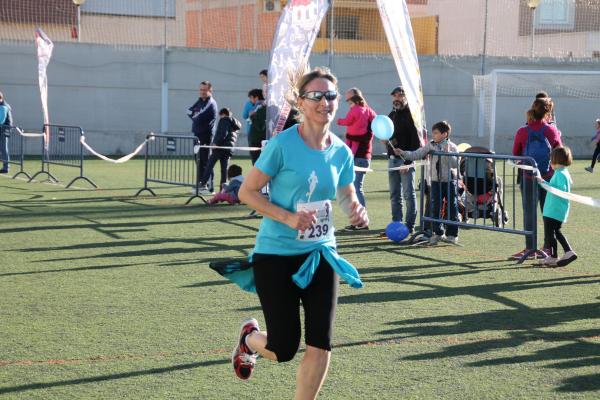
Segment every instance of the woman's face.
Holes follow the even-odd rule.
[[[323,125],[331,123],[335,116],[339,103],[339,93],[336,98],[328,100],[324,95],[320,100],[302,97],[298,100],[298,106],[303,112],[305,121],[311,123]],[[324,78],[317,78],[308,83],[304,88],[303,92],[306,94],[310,92],[317,92],[321,94],[329,92],[337,92],[336,86],[330,81]]]

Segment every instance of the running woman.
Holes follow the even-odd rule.
[[[235,373],[242,379],[249,379],[258,355],[277,362],[291,361],[299,349],[301,334],[300,303],[304,310],[304,320],[306,350],[297,371],[296,382],[296,399],[315,399],[325,379],[330,360],[332,331],[338,294],[338,274],[354,287],[361,287],[362,283],[355,268],[336,253],[331,202],[336,198],[343,211],[349,216],[350,223],[361,227],[369,222],[365,208],[359,204],[354,187],[353,157],[349,148],[328,129],[338,108],[337,78],[327,70],[318,68],[300,77],[294,92],[295,104],[303,116],[303,121],[272,138],[247,176],[239,192],[239,199],[264,216],[257,237],[252,260],[255,287],[262,307],[267,330],[261,331],[255,318],[244,321],[232,357]],[[270,184],[270,200],[261,195],[260,189]]]

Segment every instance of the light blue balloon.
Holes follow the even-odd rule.
[[[394,126],[392,120],[388,116],[384,115],[378,115],[371,121],[371,128],[374,134],[378,139],[386,141],[392,137],[394,130]]]

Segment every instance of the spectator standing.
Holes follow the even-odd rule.
[[[531,156],[535,160],[541,176],[545,180],[550,180],[554,172],[550,164],[550,154],[552,149],[563,145],[557,127],[547,123],[549,116],[553,109],[553,104],[551,98],[538,98],[533,103],[531,109],[527,111],[526,115],[528,123],[516,132],[513,147],[513,156]],[[524,171],[519,173],[523,212],[523,224],[525,230],[532,230],[534,226],[535,205],[531,205],[536,190],[541,211],[543,210],[546,193],[537,183],[534,173]],[[535,254],[531,253],[530,257],[546,258],[545,250],[537,251],[537,245],[530,236],[526,236],[525,248],[509,258],[519,260],[530,250],[536,250]],[[544,243],[544,250],[549,249],[549,243]]]
[[[266,69],[264,69],[259,72],[259,77],[262,82],[262,88],[263,96],[266,100],[267,96],[268,86],[268,70]]]
[[[597,160],[600,155],[600,119],[596,119],[595,122],[596,133],[592,140],[596,145],[595,148],[592,158],[590,166],[585,168],[585,170],[591,173],[593,173],[594,167]]]
[[[187,114],[192,119],[192,132],[199,140],[200,145],[208,145],[211,143],[218,113],[217,103],[212,96],[212,84],[208,81],[201,81],[199,88],[199,98],[188,110]],[[197,156],[198,168],[198,176],[203,176],[207,165],[210,152],[208,148],[200,148]],[[210,191],[214,191],[213,176],[211,175],[208,183]]]
[[[577,259],[577,255],[572,249],[566,238],[562,233],[561,229],[563,224],[567,222],[570,206],[569,201],[550,192],[547,195],[543,210],[543,215],[545,242],[549,243],[550,247],[550,251],[547,257],[542,260],[541,264],[549,266],[565,266]],[[572,155],[569,148],[560,146],[552,150],[550,163],[555,172],[550,180],[548,185],[563,192],[570,193],[571,191],[572,180],[567,168],[572,164]],[[558,258],[558,242],[562,246],[564,253],[562,257]],[[539,181],[543,179],[538,177]]]
[[[449,210],[448,220],[458,221],[458,201],[457,197],[458,163],[458,156],[441,156],[432,156],[431,163],[431,202],[432,218],[441,219],[443,199],[445,197],[447,201]],[[405,151],[399,148],[394,149],[396,155],[408,160],[422,159],[432,152],[443,152],[458,153],[458,149],[455,143],[451,142],[449,138],[451,131],[450,123],[442,121],[432,125],[432,141],[426,145],[414,151]],[[449,224],[445,228],[445,237],[440,222],[433,222],[433,234],[429,240],[429,244],[436,245],[440,240],[454,244],[458,244],[458,226]]]
[[[399,158],[394,151],[394,146],[407,151],[415,151],[422,145],[410,111],[404,89],[400,85],[391,91],[393,110],[389,113],[389,117],[394,123],[394,132],[389,143],[385,142],[388,156],[388,168],[397,168],[405,165],[409,165],[413,162]],[[403,216],[405,210],[405,223],[411,234],[413,232],[417,215],[415,184],[415,167],[401,170],[389,170],[388,175],[392,217],[393,221],[402,222]],[[406,208],[403,208],[403,201]]]
[[[262,144],[262,141],[266,139],[266,121],[267,113],[265,99],[261,89],[253,89],[248,92],[249,101],[254,105],[254,109],[250,113],[251,126],[249,135],[248,136],[248,141],[249,147],[256,147],[260,148]],[[252,165],[254,165],[262,152],[259,150],[250,151]]]
[[[354,157],[354,164],[356,167],[369,168],[372,154],[372,148],[373,134],[370,128],[370,124],[377,114],[368,106],[362,93],[358,88],[352,88],[345,92],[345,100],[349,104],[350,108],[345,118],[338,118],[337,125],[346,126],[346,143],[350,148]],[[361,171],[355,171],[355,177],[354,184],[357,197],[361,205],[365,208],[366,204],[363,186],[364,184],[365,172]],[[344,230],[368,230],[368,226],[359,226],[349,225]]]
[[[241,129],[241,122],[231,115],[231,111],[227,108],[224,108],[219,111],[219,120],[215,136],[211,144],[215,146],[228,147],[234,147],[236,143],[239,130]],[[222,190],[223,185],[226,181],[227,177],[228,164],[233,152],[233,149],[212,149],[204,173],[200,178],[201,194],[212,194],[208,187],[204,187],[207,183],[210,177],[214,175],[213,168],[218,160],[220,163],[220,190]]]
[[[10,156],[8,148],[8,142],[9,138],[2,133],[0,136],[0,158],[3,164],[2,168],[0,169],[0,173],[8,173],[9,169]],[[0,92],[0,126],[12,126],[13,123],[12,118],[12,113],[10,105],[4,100],[4,96],[2,92]]]

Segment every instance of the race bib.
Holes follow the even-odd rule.
[[[325,201],[320,201],[305,203],[297,203],[296,207],[297,211],[316,211],[317,222],[313,225],[304,231],[299,231],[298,233],[297,240],[306,241],[320,241],[326,238],[332,237],[333,233],[333,212],[331,200],[323,200]]]

